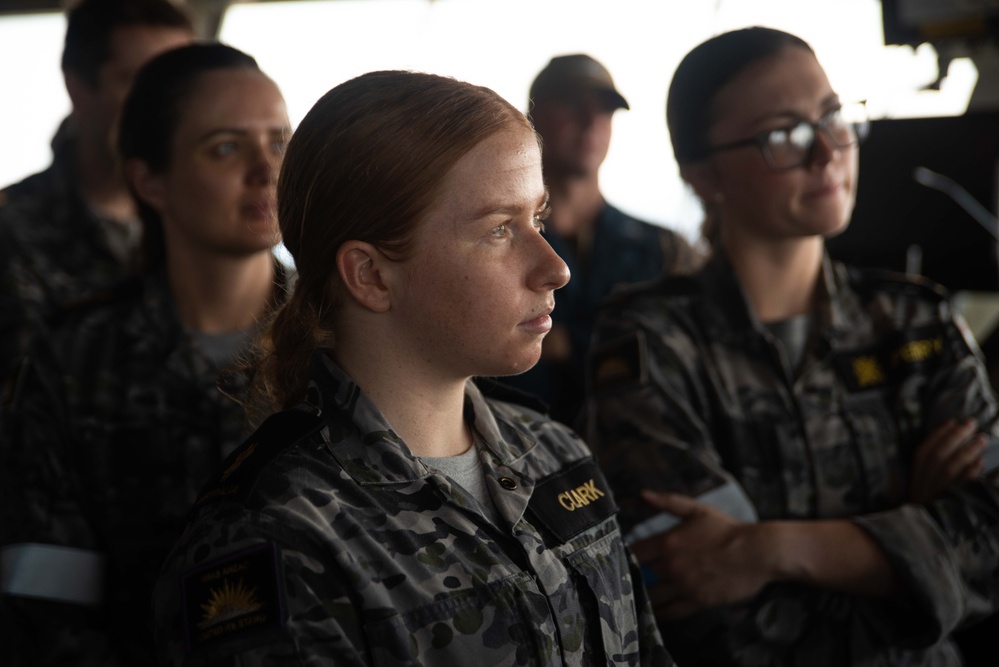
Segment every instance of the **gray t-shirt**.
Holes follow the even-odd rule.
[[[809,338],[812,316],[808,313],[781,320],[765,323],[766,327],[772,335],[780,341],[783,346],[792,370],[798,370]]]
[[[456,482],[470,494],[478,500],[485,510],[487,518],[497,524],[501,521],[485,485],[484,472],[477,447],[473,445],[467,452],[456,456],[446,457],[419,457],[426,466],[447,476]]]

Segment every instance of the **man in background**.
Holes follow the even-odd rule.
[[[120,107],[139,68],[153,56],[195,39],[190,18],[169,0],[81,0],[70,8],[61,65],[72,109],[52,140],[53,161],[50,167],[0,191],[0,373],[6,376],[25,348],[31,332],[65,308],[95,292],[112,287],[135,270],[140,248],[140,223],[114,154],[112,134]]]
[[[545,339],[541,361],[524,375],[504,379],[510,385],[537,395],[549,405],[552,417],[571,426],[580,411],[584,395],[584,361],[588,350],[597,304],[617,286],[651,279],[661,274],[687,271],[695,266],[698,258],[688,242],[676,232],[636,219],[608,203],[600,191],[599,172],[609,150],[613,113],[630,106],[615,86],[609,71],[600,62],[585,54],[555,56],[536,77],[530,90],[528,113],[542,139],[543,170],[550,197],[551,214],[546,223],[546,237],[571,270],[571,282],[557,291],[552,330]]]

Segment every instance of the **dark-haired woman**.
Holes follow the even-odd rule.
[[[924,280],[845,267],[826,256],[823,239],[844,229],[854,206],[858,147],[867,123],[836,95],[810,47],[796,36],[766,28],[748,28],[714,37],[692,50],[679,65],[670,88],[666,114],[680,172],[704,204],[713,257],[691,278],[664,280],[610,300],[600,314],[591,366],[587,435],[620,499],[624,527],[643,566],[668,650],[684,665],[957,665],[962,661],[948,637],[957,626],[992,612],[999,594],[999,505],[992,460],[997,444],[996,404],[976,347],[940,288]]]
[[[143,220],[147,252],[145,276],[69,313],[56,331],[37,343],[19,377],[13,402],[4,413],[2,474],[4,652],[18,664],[152,664],[151,591],[156,572],[201,486],[245,436],[243,410],[215,385],[219,371],[235,361],[261,322],[283,297],[283,272],[271,253],[278,236],[275,199],[276,177],[290,131],[284,100],[274,82],[264,75],[250,56],[221,44],[204,44],[176,49],[154,59],[139,73],[125,105],[118,135],[120,154]],[[226,376],[225,391],[237,393],[246,381],[237,373]]]
[[[331,89],[308,113],[292,138],[279,180],[279,222],[299,273],[294,291],[266,333],[263,358],[254,379],[261,408],[275,411],[229,460],[223,473],[207,486],[187,529],[163,570],[155,594],[159,647],[170,664],[315,665],[503,665],[669,664],[633,562],[622,543],[611,494],[585,445],[568,429],[523,406],[485,396],[471,378],[519,373],[536,362],[552,320],[553,292],[569,279],[567,268],[540,233],[547,202],[537,138],[526,117],[493,91],[444,77],[408,72],[374,72]]]

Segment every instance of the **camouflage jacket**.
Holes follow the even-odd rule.
[[[475,431],[488,491],[503,521],[500,526],[488,520],[479,501],[450,479],[417,460],[359,388],[322,354],[315,355],[306,403],[270,418],[227,462],[225,471],[205,491],[184,534],[166,563],[155,593],[157,646],[170,665],[290,665],[669,665],[634,562],[621,540],[612,497],[586,446],[567,429],[525,408],[485,398],[471,382],[466,392],[466,418]]]
[[[994,476],[957,485],[937,500],[922,506],[905,503],[911,453],[931,428],[949,418],[974,417],[992,439],[987,460],[993,466],[998,431],[996,403],[977,350],[941,290],[922,281],[876,272],[859,272],[825,259],[811,338],[798,369],[791,368],[781,344],[754,317],[727,261],[719,255],[694,277],[667,279],[613,298],[601,309],[592,356],[586,434],[622,507],[621,524],[631,538],[669,529],[672,517],[652,514],[636,495],[641,488],[665,489],[694,496],[746,520],[852,517],[875,537],[903,579],[909,594],[903,601],[887,602],[788,584],[770,586],[750,602],[660,625],[668,649],[679,664],[784,665],[954,665],[960,662],[947,635],[965,620],[981,618],[993,610],[999,595],[999,500]]]
[[[584,393],[585,360],[592,336],[598,304],[618,287],[652,280],[664,274],[690,273],[700,264],[700,257],[683,236],[672,230],[637,219],[606,203],[593,228],[592,237],[585,241],[586,248],[573,249],[567,241],[553,233],[546,233],[546,238],[570,269],[572,279],[555,293],[556,307],[552,314],[553,323],[566,329],[571,340],[572,354],[568,361],[560,362],[543,359],[526,373],[503,379],[510,386],[535,394],[550,405],[552,417],[572,426],[583,405]]]
[[[42,325],[61,308],[78,302],[94,292],[109,288],[131,275],[133,267],[122,263],[109,246],[101,223],[78,191],[74,174],[72,140],[65,139],[59,146],[52,164],[48,169],[0,191],[0,372],[5,376],[14,363],[27,349],[30,333]]]
[[[34,341],[19,378],[11,405],[4,410],[0,446],[0,542],[3,546],[4,584],[2,607],[6,627],[23,629],[9,634],[5,652],[18,664],[152,664],[151,591],[159,566],[183,527],[183,520],[205,482],[246,435],[242,408],[218,390],[214,368],[177,321],[164,275],[142,281],[112,301],[68,314],[65,322]],[[246,378],[237,372],[227,376],[227,391],[237,394]]]

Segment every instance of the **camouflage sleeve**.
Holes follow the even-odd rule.
[[[936,500],[925,505],[905,505],[897,509],[859,518],[856,522],[870,532],[890,557],[936,637],[945,636],[964,621],[977,620],[996,610],[999,591],[999,471],[994,468],[980,479],[959,484]],[[947,342],[953,353],[933,375],[927,386],[924,401],[927,429],[949,418],[976,418],[982,431],[990,436],[989,450],[994,453],[999,444],[999,427],[995,397],[975,342],[958,317],[949,324]]]
[[[103,594],[104,556],[98,545],[98,538],[85,515],[79,481],[74,475],[66,413],[60,390],[61,376],[51,358],[38,346],[20,372],[12,403],[3,409],[0,476],[3,501],[0,540],[2,546],[4,627],[18,627],[7,636],[14,645],[12,654],[33,664],[114,664],[100,610]]]
[[[157,653],[165,657],[161,663],[178,666],[228,665],[247,667],[306,665],[362,666],[370,664],[361,623],[349,593],[349,587],[333,564],[333,559],[307,537],[310,531],[271,516],[238,508],[202,516],[189,526],[163,567],[153,596]]]
[[[24,297],[19,287],[18,269],[19,265],[11,250],[11,240],[3,230],[3,221],[0,215],[0,370],[4,383],[0,399],[5,402],[9,401],[16,367],[26,349],[30,328],[31,304]]]
[[[667,490],[688,495],[725,508],[729,513],[746,520],[755,520],[755,509],[734,477],[723,466],[709,426],[711,411],[708,398],[695,380],[698,375],[698,359],[703,353],[694,339],[683,332],[678,323],[661,316],[653,309],[604,309],[595,329],[593,350],[590,355],[585,426],[586,440],[596,453],[620,504],[622,528],[629,539],[645,537],[671,527],[669,515],[653,515],[638,494],[643,489]]]

